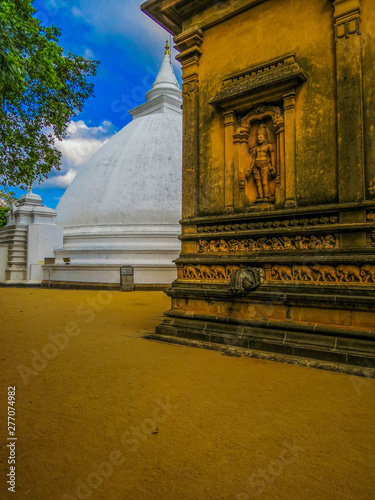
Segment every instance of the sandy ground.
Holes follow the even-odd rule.
[[[182,499],[375,499],[375,381],[340,374],[252,359],[227,357],[215,352],[148,341],[140,336],[153,330],[170,300],[160,292],[121,293],[0,288],[1,331],[0,346],[1,379],[0,388],[0,441],[1,445],[0,498],[35,499],[175,500]],[[6,475],[9,471],[6,420],[7,386],[16,386],[16,494],[7,491]]]

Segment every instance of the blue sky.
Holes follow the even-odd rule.
[[[145,93],[150,89],[159,69],[164,53],[165,40],[170,37],[166,31],[140,11],[141,0],[57,0],[35,0],[33,5],[42,24],[48,26],[53,24],[61,29],[60,45],[67,51],[86,56],[100,61],[97,75],[93,80],[95,87],[95,96],[86,101],[83,112],[76,116],[69,125],[67,139],[58,145],[63,154],[62,167],[60,172],[52,172],[47,181],[40,185],[33,185],[33,191],[41,196],[45,205],[55,208],[60,198],[80,168],[102,144],[131,120],[128,111],[145,101]],[[174,67],[177,77],[181,83],[179,63],[174,61]],[[19,190],[14,190],[18,196],[24,193]],[[172,58],[176,54],[173,49]]]

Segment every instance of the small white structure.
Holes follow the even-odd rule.
[[[43,271],[42,267],[45,258],[54,258],[54,248],[62,247],[63,240],[63,229],[55,224],[56,211],[42,205],[42,198],[30,192],[21,197],[16,204],[12,206],[7,216],[7,225],[0,229],[0,282],[6,284],[41,284],[43,277]]]
[[[119,284],[121,266],[132,266],[134,270],[134,283],[140,285],[158,285],[171,283],[176,277],[176,268],[172,261],[179,256],[180,248],[178,237],[180,233],[179,220],[181,216],[182,136],[182,98],[181,91],[172,67],[168,46],[159,73],[152,88],[146,95],[147,102],[129,112],[134,119],[104,145],[96,153],[83,167],[65,193],[57,208],[57,223],[64,227],[64,247],[55,251],[56,265],[45,266],[45,280],[50,279],[51,284]]]

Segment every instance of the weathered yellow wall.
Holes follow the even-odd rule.
[[[362,0],[362,23],[361,27],[362,35],[363,79],[364,103],[364,129],[365,151],[366,179],[366,193],[368,199],[375,199],[375,103],[375,4],[375,0]]]
[[[207,103],[222,86],[222,78],[290,52],[295,52],[299,63],[308,76],[308,81],[298,90],[296,112],[297,149],[296,153],[297,169],[297,194],[300,205],[337,202],[337,173],[335,83],[333,20],[333,9],[331,0],[311,0],[305,3],[298,0],[269,0],[205,31],[199,68],[200,92],[200,214],[206,214],[222,211],[224,207],[224,132],[219,113]]]
[[[177,260],[178,278],[168,293],[172,298],[172,309],[157,330],[157,334],[289,354],[364,366],[363,359],[373,358],[374,346],[368,334],[374,323],[375,291],[375,202],[364,197],[375,199],[375,147],[374,128],[375,104],[375,0],[231,0],[227,2],[172,2],[160,0],[159,23],[165,15],[173,25],[177,13],[188,19],[175,39],[183,69],[184,119],[183,191],[182,254]],[[258,171],[248,173],[257,183],[257,193],[249,193],[250,182],[246,182],[246,165],[250,165],[249,143],[253,145],[256,132],[267,120],[276,152],[275,172],[266,163],[261,145],[253,156]],[[268,196],[268,184],[275,182],[275,196]],[[237,124],[237,119],[247,115],[246,120]],[[215,108],[208,103],[215,97]],[[277,106],[285,108],[279,115]],[[294,52],[297,57],[285,57]]]

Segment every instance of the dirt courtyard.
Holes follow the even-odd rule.
[[[248,358],[233,358],[211,351],[161,343],[143,339],[144,334],[152,331],[169,305],[169,299],[161,292],[111,292],[0,288],[1,326],[0,351],[1,374],[0,395],[0,439],[1,445],[0,498],[44,500],[101,499],[105,500],[282,499],[373,499],[375,488],[375,380]],[[9,455],[7,421],[8,386],[16,389],[15,493],[8,491]]]

